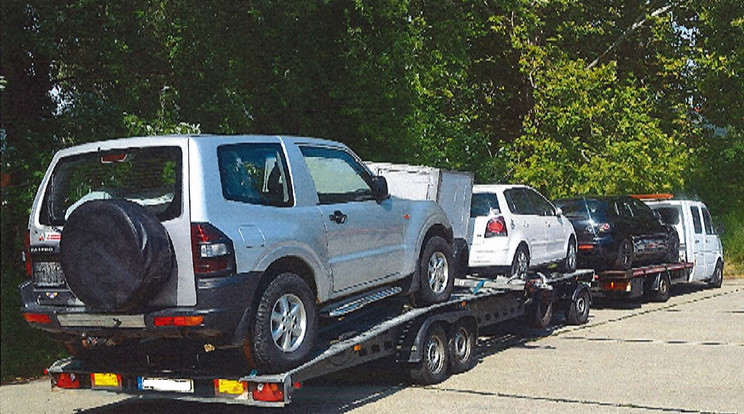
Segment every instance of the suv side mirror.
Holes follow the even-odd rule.
[[[373,196],[376,201],[381,202],[389,197],[388,185],[386,179],[382,176],[374,176],[372,180],[372,186]]]

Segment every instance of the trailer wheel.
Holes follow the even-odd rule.
[[[477,361],[475,352],[477,337],[473,324],[466,321],[458,321],[453,328],[453,334],[450,343],[450,369],[453,374],[464,372],[473,368]]]
[[[551,292],[542,290],[535,293],[535,296],[533,302],[527,306],[525,310],[529,325],[534,328],[540,329],[544,329],[551,325],[553,313],[553,300]]]
[[[447,345],[448,341],[444,331],[439,325],[432,325],[428,330],[422,343],[423,351],[422,360],[411,368],[410,373],[411,379],[416,383],[425,385],[430,384],[435,384],[443,381],[449,376],[449,354]]]
[[[721,288],[723,280],[723,263],[719,260],[716,265],[714,272],[709,282],[709,287],[714,288]]]
[[[454,270],[453,249],[450,243],[438,236],[434,236],[428,240],[425,246],[419,262],[419,266],[418,271],[420,279],[420,287],[416,294],[416,306],[427,306],[448,300],[454,288],[454,281],[455,277]]]
[[[670,295],[671,282],[668,273],[663,273],[659,278],[657,290],[653,292],[651,296],[651,300],[657,302],[665,302],[669,299]]]
[[[583,325],[588,321],[590,304],[590,296],[588,290],[583,290],[577,294],[575,299],[571,303],[566,315],[567,322],[572,325]]]
[[[303,363],[311,351],[317,330],[317,319],[313,293],[305,282],[298,276],[292,273],[283,273],[272,280],[262,295],[256,313],[256,319],[245,347],[246,361],[252,366],[265,373],[274,373],[289,370]]]

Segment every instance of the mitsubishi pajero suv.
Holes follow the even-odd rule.
[[[31,279],[20,286],[25,320],[33,326],[49,332],[82,359],[103,352],[128,357],[141,352],[151,359],[159,346],[172,354],[193,350],[233,349],[249,364],[264,373],[279,372],[299,365],[309,357],[321,317],[341,315],[370,301],[396,294],[411,294],[417,306],[447,301],[453,288],[451,227],[440,207],[434,202],[404,200],[389,196],[385,178],[373,176],[356,155],[341,143],[309,138],[272,136],[166,136],[121,139],[91,143],[62,150],[55,155],[39,188],[30,215],[26,246],[27,270]]]

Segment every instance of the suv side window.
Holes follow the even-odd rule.
[[[691,206],[690,208],[693,221],[694,231],[698,234],[702,234],[703,230],[698,207],[694,206]]]
[[[341,149],[322,147],[313,147],[305,146],[300,148],[317,191],[320,204],[331,204],[361,201],[373,200],[372,177],[368,170],[350,153]]]
[[[515,214],[522,215],[533,215],[537,214],[532,205],[526,192],[521,188],[514,188],[503,191],[510,210]]]
[[[703,219],[705,227],[706,234],[710,235],[714,235],[715,231],[713,226],[711,217],[707,208],[704,207],[701,209],[703,214]]]
[[[555,216],[555,209],[542,195],[535,191],[531,189],[526,189],[525,192],[530,200],[532,205],[535,212],[541,216]]]
[[[224,145],[217,148],[219,169],[224,199],[251,204],[281,207],[291,206],[293,203],[288,171],[281,144],[258,144],[249,143],[245,144]]]

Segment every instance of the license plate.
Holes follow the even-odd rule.
[[[168,392],[189,393],[194,393],[193,381],[188,379],[177,379],[157,378],[139,377],[138,382],[139,390]]]
[[[120,378],[117,374],[107,373],[93,373],[92,376],[92,388],[121,388],[121,382]]]
[[[60,262],[45,262],[33,261],[33,272],[35,285],[40,286],[60,286],[64,285],[64,277]]]

